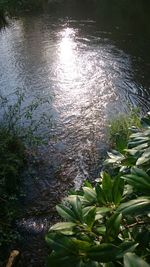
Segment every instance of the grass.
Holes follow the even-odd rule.
[[[122,113],[119,114],[113,118],[108,121],[108,125],[107,130],[108,140],[112,148],[116,147],[115,148],[119,151],[122,152],[125,147],[127,146],[127,142],[129,137],[131,133],[131,128],[132,130],[138,128],[140,128],[141,127],[140,122],[140,117],[139,113],[137,109],[132,109],[128,114]]]

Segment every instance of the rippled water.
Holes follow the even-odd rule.
[[[149,107],[149,82],[147,78],[150,65],[149,59],[142,57],[141,49],[144,45],[139,44],[139,49],[137,48],[132,52],[133,45],[136,46],[136,36],[130,31],[124,34],[120,32],[117,25],[113,28],[104,27],[93,18],[79,19],[54,16],[47,14],[42,15],[28,16],[27,15],[13,21],[9,27],[0,33],[0,89],[2,93],[8,94],[19,88],[25,90],[28,101],[36,95],[48,97],[52,95],[52,102],[50,107],[46,107],[47,111],[51,113],[55,121],[55,126],[53,130],[54,139],[50,140],[48,146],[40,149],[39,164],[33,176],[38,177],[38,180],[27,179],[27,198],[31,210],[38,210],[42,212],[51,212],[59,199],[61,194],[72,185],[79,187],[82,181],[91,175],[96,176],[99,169],[98,163],[105,148],[105,141],[106,131],[105,127],[107,118],[114,115],[120,111],[126,111],[129,103],[135,106],[139,106],[145,112]],[[22,227],[27,227],[35,230],[37,233],[47,227],[47,223],[38,223],[35,218],[22,220]],[[143,40],[146,48],[148,44]]]

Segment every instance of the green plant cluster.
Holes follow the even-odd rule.
[[[19,203],[20,196],[23,196],[23,177],[22,173],[27,163],[27,150],[33,150],[34,146],[41,144],[43,144],[43,134],[45,138],[46,132],[41,133],[37,132],[42,128],[47,127],[47,131],[50,131],[49,127],[51,127],[51,117],[46,115],[44,112],[38,113],[39,109],[44,105],[49,103],[48,99],[35,98],[27,105],[26,100],[25,93],[18,89],[17,91],[7,96],[0,95],[0,249],[3,253],[0,256],[0,260],[6,259],[7,251],[20,237],[13,225],[15,221],[21,214],[21,209]],[[38,120],[36,117],[39,113]]]
[[[89,182],[85,183],[80,192],[76,192],[67,196],[60,204],[56,206],[57,211],[64,221],[57,223],[51,227],[46,237],[46,241],[52,250],[48,258],[47,263],[49,267],[65,266],[84,267],[148,267],[150,260],[150,191],[150,116],[149,114],[141,120],[141,127],[132,129],[133,133],[129,137],[127,145],[122,149],[122,153],[115,151],[108,153],[109,158],[105,161],[105,165],[111,165],[111,174],[107,171],[103,171],[93,187]]]
[[[131,127],[133,130],[133,127],[140,128],[141,126],[140,121],[140,117],[139,110],[134,108],[134,109],[129,106],[129,111],[127,114],[123,113],[120,113],[113,118],[108,120],[108,125],[107,130],[109,142],[112,148],[115,147],[118,151],[122,152],[127,145],[129,137],[131,133]]]
[[[13,220],[18,216],[19,212],[19,208],[17,200],[20,193],[21,182],[20,175],[21,171],[24,166],[25,162],[25,148],[23,144],[19,138],[11,133],[7,130],[3,128],[0,128],[0,212],[1,216],[0,217],[0,247],[5,253],[10,243],[14,242],[18,238],[18,234],[12,227]]]
[[[17,89],[17,90],[10,94],[6,96],[0,95],[0,115],[1,113],[0,121],[2,128],[9,132],[9,133],[18,137],[23,143],[29,147],[37,146],[43,143],[49,138],[50,130],[53,124],[52,121],[52,116],[47,112],[41,111],[41,108],[44,108],[47,104],[50,108],[51,97],[47,98],[43,97],[33,97],[29,103],[27,103],[27,98],[25,94],[21,89]]]

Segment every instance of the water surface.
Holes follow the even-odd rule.
[[[86,6],[78,2],[70,4],[66,0],[66,4],[56,6],[39,14],[27,14],[17,19],[12,20],[9,27],[0,33],[0,89],[3,94],[8,94],[19,88],[26,91],[27,103],[36,96],[48,98],[52,96],[51,104],[41,108],[39,112],[45,111],[52,115],[55,121],[55,125],[50,133],[49,145],[40,150],[38,167],[33,175],[37,179],[33,181],[30,176],[27,180],[27,200],[30,209],[48,213],[53,210],[61,195],[71,186],[79,187],[84,179],[90,176],[96,177],[100,168],[99,163],[105,149],[106,139],[106,120],[119,112],[126,112],[129,104],[140,107],[144,113],[149,109],[150,87],[149,71],[150,67],[150,40],[146,14],[144,21],[141,7],[136,10],[132,21],[129,14],[123,13],[110,9],[104,5],[99,9],[90,4]],[[22,225],[35,230],[35,233],[39,233],[39,229],[43,230],[43,222],[36,223],[35,217],[27,220],[23,220]],[[136,13],[141,14],[143,29]]]

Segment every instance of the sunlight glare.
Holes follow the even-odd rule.
[[[59,58],[61,65],[63,69],[63,72],[67,79],[72,80],[76,77],[77,73],[76,58],[76,43],[74,40],[75,36],[75,32],[74,30],[70,28],[66,28],[61,34],[62,38],[60,43],[59,46]]]

